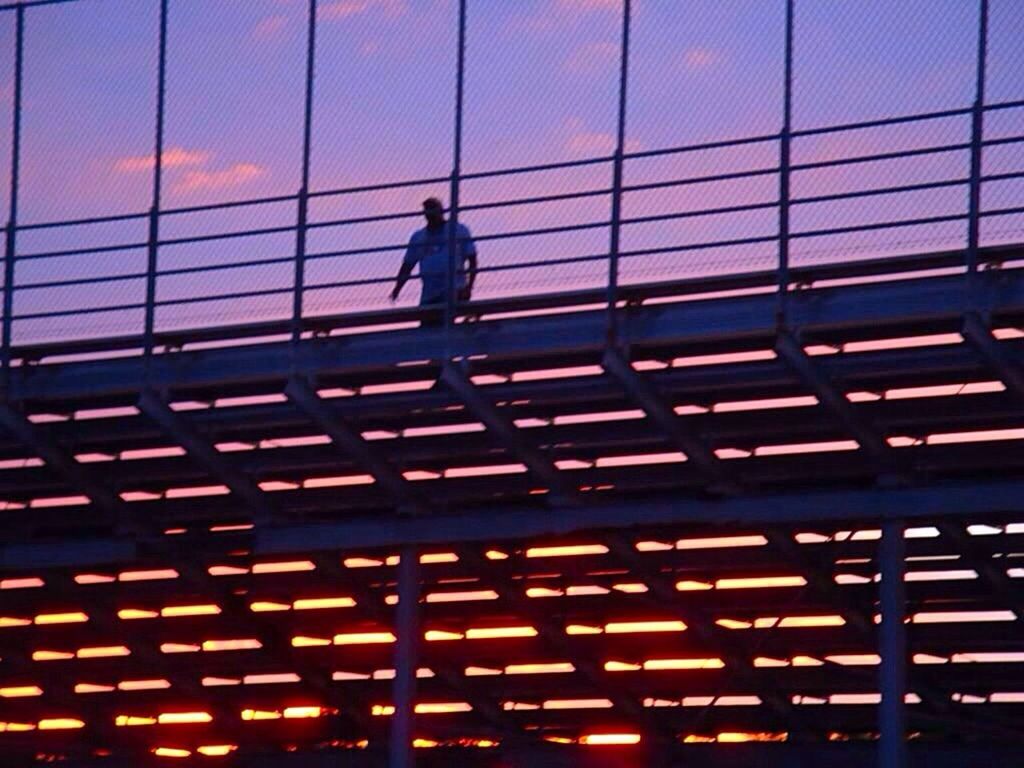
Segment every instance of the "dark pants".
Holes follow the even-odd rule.
[[[420,308],[420,323],[421,327],[443,327],[445,319],[445,301],[444,297],[431,297],[427,299],[421,299]],[[468,287],[464,287],[457,290],[457,304],[468,302],[471,297]]]

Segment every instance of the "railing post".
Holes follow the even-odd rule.
[[[316,26],[317,11],[316,0],[309,0],[308,5],[306,67],[301,179],[301,187],[298,193],[298,203],[296,233],[296,252],[294,270],[292,320],[292,339],[295,344],[301,339],[303,324],[304,285],[306,252],[311,145],[315,66]]]
[[[784,102],[783,121],[779,139],[780,143],[779,176],[779,243],[777,325],[780,329],[786,328],[788,320],[788,300],[790,277],[790,256],[789,252],[790,238],[790,185],[792,109],[793,51],[794,0],[786,0],[784,86]]]
[[[155,319],[158,264],[160,211],[161,200],[164,132],[164,115],[165,101],[168,0],[160,0],[159,40],[156,118],[154,150],[154,169],[152,199],[148,223],[144,343],[144,348],[147,364],[151,360],[155,345]]]
[[[988,0],[980,0],[976,68],[976,89],[972,112],[970,170],[968,206],[968,229],[966,255],[966,263],[968,292],[967,301],[969,311],[976,310],[976,290],[980,236],[981,182],[982,170],[985,89],[989,6]]]
[[[10,368],[12,357],[13,307],[14,299],[19,180],[23,68],[25,9],[22,5],[16,11],[14,90],[11,160],[11,171],[8,219],[5,231],[2,335],[3,375],[4,392],[5,396],[9,382]]]
[[[396,625],[397,641],[394,660],[395,674],[393,689],[394,714],[391,725],[389,768],[412,768],[415,762],[412,742],[414,725],[417,660],[419,641],[419,623],[418,619],[420,586],[418,553],[414,545],[405,545],[402,550],[398,570],[398,584],[399,600],[396,613]]]
[[[881,659],[880,678],[881,703],[878,711],[880,732],[879,753],[879,768],[906,768],[906,716],[905,711],[907,642],[904,621],[906,608],[905,583],[905,525],[900,519],[884,522],[879,552],[881,578],[880,589],[881,620],[879,650]]]
[[[631,0],[624,0],[621,34],[616,144],[613,159],[613,172],[607,296],[606,300],[608,316],[607,330],[609,345],[617,340],[618,321],[617,307],[619,280],[619,263],[622,209],[622,194],[626,129],[628,73],[631,16]]]
[[[454,324],[457,308],[457,271],[462,266],[461,247],[457,237],[458,218],[460,199],[463,116],[466,31],[466,0],[459,0],[455,119],[453,142],[453,161],[450,186],[448,237],[448,261],[444,325],[447,332]]]

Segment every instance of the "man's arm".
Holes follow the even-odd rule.
[[[416,263],[414,241],[411,239],[396,278],[395,284],[390,296],[392,302],[396,301],[401,291],[410,278],[413,269]]]
[[[462,238],[463,236],[462,249],[464,259],[468,266],[467,273],[467,292],[471,294],[476,280],[478,268],[477,251],[468,228],[463,226]]]

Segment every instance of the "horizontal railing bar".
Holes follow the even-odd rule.
[[[212,264],[193,267],[185,267],[169,269],[159,269],[156,273],[157,277],[163,277],[196,274],[228,269],[237,269],[268,265],[291,264],[295,261],[294,255],[276,257],[260,260],[255,259],[239,262],[231,262],[220,264]]]
[[[59,280],[31,283],[19,282],[14,291],[16,295],[22,291],[31,290],[48,289],[86,285],[114,283],[129,280],[146,279],[147,273],[141,273],[131,273],[124,275],[107,275],[98,277],[82,278],[71,278]]]
[[[183,245],[204,242],[261,236],[294,232],[297,228],[296,225],[283,225],[281,226],[255,229],[195,236],[165,239],[159,241],[158,245],[163,246]]]
[[[450,175],[442,177],[430,177],[422,179],[412,179],[393,182],[385,182],[324,190],[311,191],[307,194],[309,198],[336,196],[346,194],[353,194],[394,189],[450,182]]]
[[[11,321],[19,321],[93,314],[137,310],[145,309],[146,305],[144,302],[131,304],[102,307],[93,307],[70,310],[54,310],[43,312],[19,314],[12,314]]]
[[[16,227],[16,231],[26,231],[100,224],[134,220],[146,220],[149,216],[149,212],[127,213],[75,219],[46,221],[33,223],[20,224]]]
[[[190,213],[205,212],[217,210],[289,202],[295,202],[298,198],[298,194],[291,194],[248,199],[190,206],[169,208],[162,208],[160,212],[161,217],[166,216],[173,216]]]
[[[147,247],[147,242],[102,246],[98,246],[82,249],[64,250],[18,254],[14,257],[16,261],[26,261],[50,259],[73,256],[142,249]]]

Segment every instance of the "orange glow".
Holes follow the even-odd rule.
[[[600,468],[636,466],[685,462],[687,458],[682,452],[666,452],[662,453],[640,454],[599,457],[596,461],[596,466]]]
[[[249,685],[294,683],[301,682],[301,678],[298,674],[292,673],[269,673],[267,674],[259,674],[245,675],[243,679],[244,684]]]
[[[303,481],[302,487],[308,489],[339,487],[375,484],[376,480],[372,475],[366,474],[357,474],[355,475],[349,475],[333,476],[314,478],[309,478]]]
[[[665,621],[612,622],[605,625],[604,631],[609,634],[641,633],[652,632],[680,632],[686,630],[687,626],[684,622],[677,620],[669,620]]]
[[[250,610],[254,612],[264,612],[287,611],[291,610],[292,605],[285,603],[281,603],[266,601],[257,601],[250,604]]]
[[[640,743],[641,739],[641,735],[637,733],[606,733],[604,734],[592,734],[581,736],[578,742],[583,745],[596,746],[633,745]]]
[[[598,698],[596,699],[563,699],[547,700],[542,703],[542,709],[547,710],[595,709],[611,708],[614,706],[611,700],[604,698]]]
[[[226,495],[230,494],[230,490],[226,485],[218,484],[213,485],[170,488],[165,493],[166,499],[192,498],[219,495]]]
[[[510,464],[461,467],[455,467],[444,470],[444,478],[461,478],[525,473],[529,470],[523,463],[511,463]]]
[[[551,674],[570,673],[575,672],[575,668],[573,664],[568,662],[553,662],[551,663],[533,663],[509,665],[504,668],[505,674],[512,675],[535,674]]]
[[[621,583],[612,585],[613,590],[628,594],[639,594],[649,592],[647,585],[642,583]]]
[[[493,590],[477,590],[475,591],[449,592],[442,592],[428,593],[426,596],[426,603],[438,603],[455,602],[476,601],[495,600],[499,598],[498,593]]]
[[[228,532],[232,532],[250,530],[255,527],[253,523],[241,523],[237,524],[213,525],[209,529],[210,533]],[[286,484],[290,486],[294,484]]]
[[[115,725],[119,727],[129,727],[155,725],[157,721],[156,717],[147,716],[125,715],[119,715],[115,717]]]
[[[43,690],[37,686],[33,685],[29,686],[22,686],[0,687],[0,697],[5,698],[10,698],[33,697],[42,695]]]
[[[194,712],[160,713],[157,720],[159,725],[176,724],[207,723],[213,720],[212,716],[207,712]]]
[[[534,558],[573,556],[598,555],[608,554],[609,550],[607,546],[600,544],[584,544],[580,545],[571,545],[527,548],[525,557]]]
[[[427,630],[424,635],[424,639],[429,642],[461,640],[465,638],[464,634],[456,632],[437,630]]]
[[[246,638],[242,639],[210,640],[203,641],[202,650],[206,652],[214,652],[244,650],[258,649],[263,647],[260,640],[253,638]]]
[[[860,446],[855,440],[830,441],[759,446],[755,450],[755,456],[773,456],[858,450]]]
[[[4,722],[0,721],[0,733],[7,732],[23,732],[35,730],[35,724],[29,723],[24,723]]]
[[[742,535],[740,536],[710,537],[683,539],[677,540],[675,547],[679,550],[763,546],[768,544],[767,538],[762,535]]]
[[[380,631],[378,632],[346,633],[334,635],[333,641],[335,645],[387,644],[396,642],[397,638],[392,632]]]
[[[75,582],[80,585],[87,585],[105,583],[110,583],[116,581],[116,577],[102,574],[77,574],[74,578]]]
[[[489,560],[495,561],[500,560],[505,560],[509,559],[510,555],[504,552],[497,550],[487,550],[485,557]]]
[[[472,628],[465,632],[466,639],[473,640],[482,639],[517,638],[530,637],[534,637],[538,635],[537,630],[531,626],[514,626],[510,627]]]
[[[301,599],[294,601],[293,606],[295,610],[312,610],[342,608],[355,607],[356,601],[350,597],[333,597],[331,598],[315,598]]]
[[[324,638],[319,638],[304,636],[296,636],[292,638],[291,643],[293,647],[318,647],[331,645],[332,640]]]
[[[128,647],[122,645],[120,646],[112,646],[90,647],[80,648],[77,652],[77,657],[80,659],[113,657],[128,656],[132,654]]]
[[[325,714],[325,710],[319,706],[294,706],[283,709],[283,715],[285,719],[297,719],[318,718]]]
[[[130,620],[149,619],[158,617],[160,614],[156,611],[141,609],[122,609],[118,611],[118,617],[122,620]]]
[[[842,655],[829,655],[825,657],[827,661],[844,666],[879,665],[881,662],[880,656],[876,654],[844,654]]]
[[[685,580],[677,582],[675,586],[678,591],[704,591],[711,590],[715,587],[713,584],[705,582],[692,580]]]
[[[942,623],[980,622],[1016,621],[1017,616],[1012,610],[994,610],[992,611],[953,611],[943,612],[939,611],[929,612],[919,612],[912,615],[911,619],[913,624]]]
[[[68,612],[66,613],[44,614],[37,615],[34,620],[35,624],[39,625],[43,625],[87,622],[89,619],[88,615],[83,612]]]
[[[755,350],[753,351],[725,353],[682,357],[673,359],[671,363],[672,367],[687,367],[733,363],[751,362],[773,360],[777,357],[773,350]]]
[[[802,576],[777,576],[775,577],[741,578],[726,578],[717,580],[715,584],[716,588],[724,590],[731,589],[758,588],[776,588],[806,586],[807,582]]]
[[[157,569],[155,570],[131,571],[122,572],[118,574],[118,580],[122,582],[128,582],[152,580],[158,580],[175,579],[179,577],[179,573],[173,569]]]
[[[578,366],[531,370],[514,372],[511,376],[512,382],[518,382],[590,376],[600,376],[605,372],[601,366],[593,365]]]
[[[33,651],[32,657],[33,661],[40,661],[63,660],[72,659],[75,657],[75,653],[68,652],[45,650]]]
[[[188,758],[192,753],[186,749],[163,747],[157,747],[152,750],[153,754],[159,757],[182,758]]]
[[[566,626],[565,630],[567,635],[591,635],[602,634],[604,630],[600,627],[594,626],[575,624],[571,624]]]
[[[87,683],[80,683],[75,685],[74,692],[78,694],[105,693],[114,691],[115,687],[111,685],[103,685]]]
[[[717,735],[716,740],[720,743],[768,742],[783,742],[788,740],[788,733],[784,732],[722,732]]]
[[[32,624],[32,620],[12,617],[4,617],[0,616],[0,628],[4,628],[28,626]]]
[[[160,613],[163,618],[205,615],[217,615],[221,613],[221,609],[216,604],[202,604],[198,605],[173,606],[163,608]]]
[[[312,561],[306,560],[294,561],[263,563],[257,563],[252,566],[252,574],[264,574],[307,571],[312,571],[316,569],[315,565]]]
[[[37,726],[39,730],[55,730],[78,729],[84,728],[85,724],[82,720],[71,718],[50,718],[39,721]]]
[[[497,676],[503,674],[503,670],[499,669],[475,666],[465,667],[464,673],[466,677],[475,676]]]
[[[222,576],[245,575],[249,573],[249,569],[245,567],[222,565],[217,566],[212,566],[208,568],[208,573],[212,576]]]
[[[565,591],[561,589],[556,589],[544,587],[531,587],[526,590],[527,597],[532,598],[560,597],[565,595]]]
[[[434,748],[439,746],[439,742],[433,740],[421,738],[417,738],[413,740],[412,744],[414,748]]]
[[[194,644],[170,643],[163,643],[160,647],[161,652],[166,654],[199,652],[202,648],[198,645]]]
[[[201,684],[205,687],[232,686],[241,684],[241,679],[235,678],[209,677],[202,677]]]
[[[245,721],[274,720],[282,718],[282,713],[278,711],[274,711],[246,709],[241,712],[241,719]]]
[[[739,401],[732,401],[717,403],[712,406],[712,412],[718,413],[790,408],[814,406],[818,404],[818,399],[814,396],[796,396],[792,397],[773,398]]]
[[[822,615],[819,616],[784,617],[777,625],[781,628],[829,627],[832,626],[844,626],[846,623],[842,616],[838,615]]]
[[[238,749],[237,745],[204,745],[197,748],[197,752],[205,756],[224,756],[230,754]]]
[[[343,563],[346,568],[360,568],[379,567],[384,565],[383,560],[361,557],[354,557],[344,559]]]
[[[147,690],[170,689],[171,683],[165,679],[146,679],[144,680],[129,680],[120,682],[117,687],[120,691],[137,691]]]
[[[679,659],[651,659],[643,662],[643,670],[648,671],[681,670],[720,669],[726,666],[721,658],[681,658]]]
[[[958,344],[963,342],[963,337],[958,333],[928,335],[850,342],[842,344],[843,351],[847,353],[870,351],[900,349],[927,346]]]

